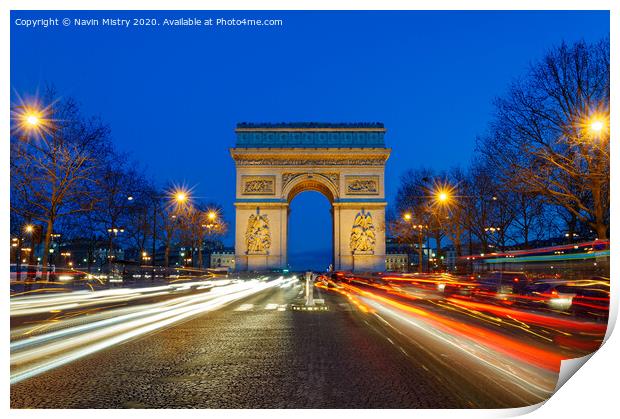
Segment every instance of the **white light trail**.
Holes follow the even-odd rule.
[[[11,345],[11,384],[27,379],[101,350],[207,312],[215,310],[235,301],[245,298],[269,288],[280,286],[292,280],[280,278],[272,281],[256,280],[228,282],[223,285],[213,286],[210,291],[176,297],[163,302],[108,309],[92,314],[63,319],[53,323],[53,327],[61,329],[13,341]],[[175,292],[189,283],[160,287],[107,290],[87,293],[79,292],[61,295],[17,297],[11,300],[12,316],[14,309],[19,316],[46,311],[57,310],[61,307],[88,307],[96,304],[134,300],[140,296],[147,297]],[[204,282],[191,284],[197,287],[207,286]],[[28,306],[28,302],[33,304],[34,308]],[[23,326],[19,331],[23,333]]]

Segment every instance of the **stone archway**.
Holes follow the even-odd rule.
[[[334,265],[335,270],[366,271],[385,270],[385,215],[384,170],[390,151],[384,144],[385,129],[382,124],[337,124],[297,123],[293,124],[239,124],[236,129],[238,145],[230,151],[236,165],[236,224],[235,247],[237,270],[267,270],[287,268],[288,214],[289,203],[296,195],[307,190],[317,191],[326,196],[332,205]]]

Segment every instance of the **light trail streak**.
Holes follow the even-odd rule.
[[[370,306],[374,308],[376,312],[393,318],[430,336],[439,343],[449,346],[457,350],[459,354],[464,354],[481,364],[506,377],[507,381],[512,383],[537,398],[544,399],[551,396],[555,385],[552,377],[547,373],[542,374],[538,371],[532,371],[531,367],[526,364],[518,365],[513,362],[506,362],[505,357],[500,356],[477,342],[463,340],[461,336],[455,337],[455,335],[438,329],[418,319],[403,315],[403,313],[385,306],[375,301],[364,298]],[[540,376],[548,376],[541,380]],[[539,385],[536,381],[543,381]],[[389,323],[384,318],[383,321]]]
[[[151,298],[158,295],[164,295],[182,291],[201,286],[213,287],[226,285],[230,283],[230,279],[225,281],[201,281],[140,288],[122,288],[93,291],[83,290],[79,291],[58,293],[52,295],[42,292],[37,295],[19,296],[13,296],[10,303],[11,317],[17,317],[50,312],[54,310],[64,310],[76,307],[84,307],[119,302],[128,302],[141,299]]]
[[[456,370],[468,364],[474,371],[499,385],[507,386],[521,393],[521,397],[543,400],[549,397],[554,390],[561,361],[568,358],[566,350],[559,348],[557,344],[571,345],[576,349],[592,349],[593,344],[575,339],[575,333],[604,333],[606,326],[602,324],[562,318],[557,316],[534,313],[514,307],[472,301],[465,297],[445,298],[438,302],[412,296],[398,289],[387,289],[383,286],[376,286],[371,282],[355,284],[342,282],[326,288],[356,299],[371,312],[406,339],[431,355],[446,367]],[[432,355],[449,353],[450,362]],[[524,340],[522,335],[514,334],[525,332],[532,337]],[[467,322],[468,317],[479,324]],[[557,340],[557,335],[564,336]]]
[[[272,281],[256,280],[229,282],[202,293],[176,297],[163,302],[105,310],[93,316],[78,316],[59,321],[61,329],[11,342],[11,384],[35,376],[106,348],[163,328],[204,313],[218,309],[234,301],[245,298],[269,288],[280,286],[292,280],[281,278]],[[151,289],[134,289],[125,291],[114,290],[110,293],[102,291],[104,299],[107,303],[111,294],[116,297],[132,298],[137,290],[149,294]],[[77,296],[64,296],[60,299],[74,299],[76,304],[84,303],[91,304],[93,296],[81,294]],[[53,298],[40,298],[36,313],[43,307],[56,307],[58,302]],[[156,292],[168,287],[151,287]],[[16,302],[16,306],[21,307],[23,302]],[[24,309],[18,309],[21,315]],[[89,323],[78,324],[85,321]]]
[[[560,328],[564,330],[568,329],[586,332],[605,333],[607,328],[606,324],[578,321],[560,318],[504,307],[497,306],[490,304],[468,301],[458,298],[447,298],[446,300],[453,304],[467,308],[488,312],[504,317],[511,318],[527,323],[556,328]]]
[[[560,354],[529,345],[484,328],[463,323],[418,307],[414,307],[349,285],[346,288],[353,290],[363,296],[406,312],[424,320],[435,328],[439,328],[451,334],[474,340],[480,344],[491,348],[508,356],[522,360],[552,371],[559,371],[562,358]]]

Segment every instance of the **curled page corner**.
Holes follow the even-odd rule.
[[[609,313],[607,325],[607,329],[603,341],[603,345],[608,340],[614,330],[618,313],[618,301],[617,296],[615,299],[610,301]]]
[[[554,393],[556,392],[573,376],[596,352],[578,358],[568,359],[562,361],[558,378],[558,381],[555,388]]]
[[[504,409],[501,414],[495,417],[512,417],[523,416],[533,412],[545,404],[548,399],[541,402],[527,406],[521,407],[516,408]]]

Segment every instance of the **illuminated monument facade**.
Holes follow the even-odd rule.
[[[333,265],[336,270],[357,271],[383,271],[385,267],[385,214],[384,169],[391,150],[385,147],[385,127],[379,123],[334,124],[322,123],[241,124],[236,127],[236,147],[229,150],[236,165],[236,215],[235,264],[237,270],[267,270],[287,268],[287,239],[289,204],[296,195],[307,190],[317,191],[326,196],[332,205],[333,227]]]

